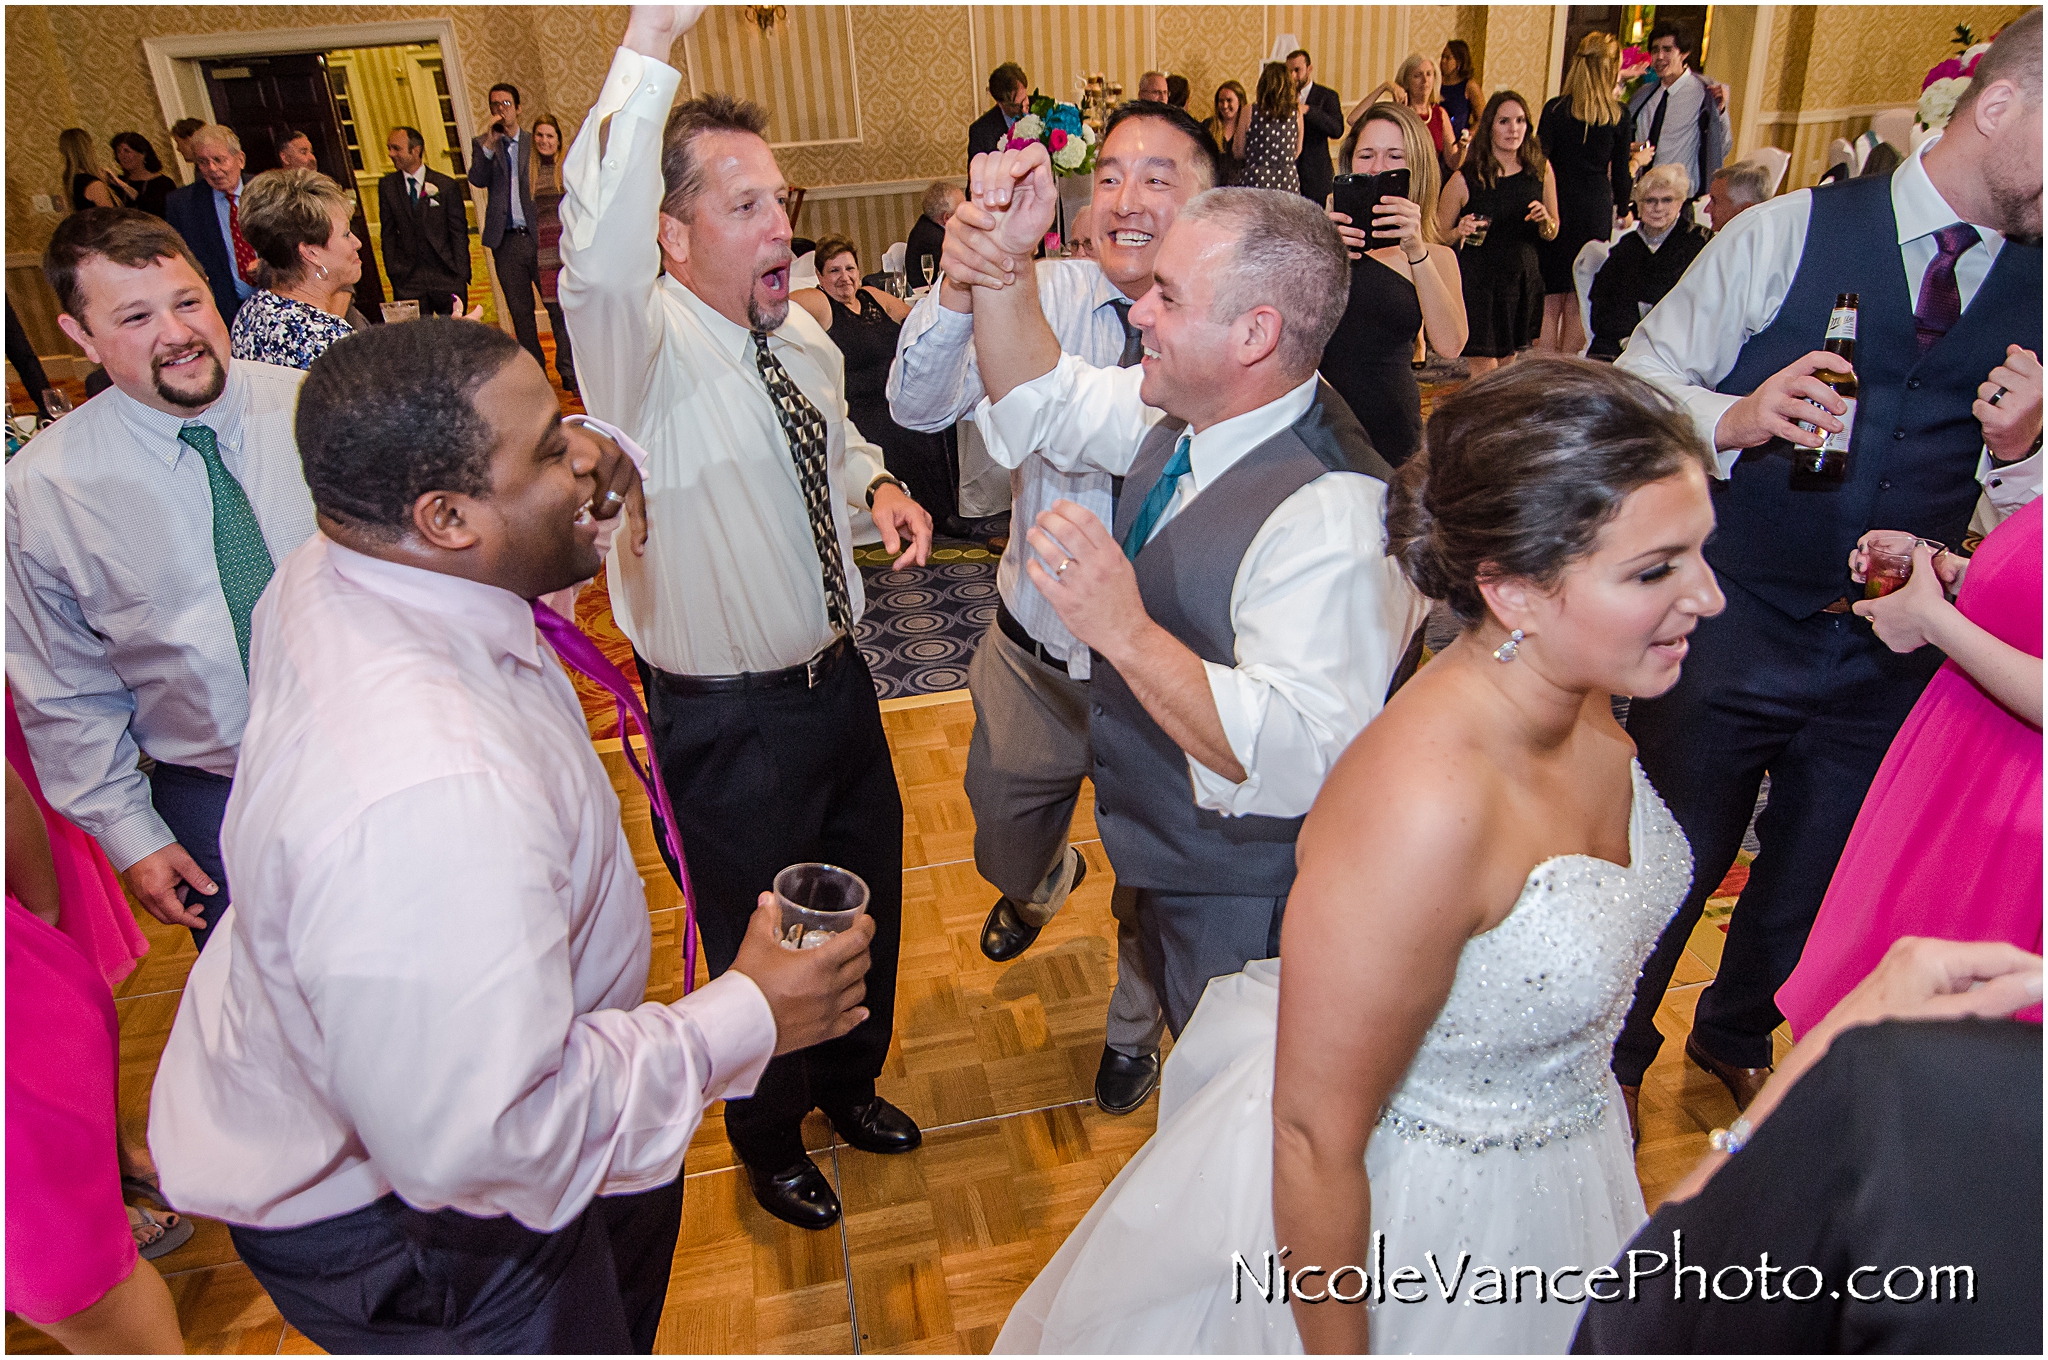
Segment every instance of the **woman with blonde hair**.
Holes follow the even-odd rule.
[[[1360,107],[1373,105],[1385,94],[1397,104],[1407,108],[1424,124],[1431,138],[1442,175],[1446,177],[1461,165],[1468,139],[1453,129],[1450,118],[1439,98],[1438,65],[1420,53],[1411,53],[1402,63],[1393,81],[1384,82],[1365,97]]]
[[[1234,151],[1238,130],[1245,122],[1249,101],[1242,84],[1234,79],[1223,82],[1215,92],[1212,115],[1206,125],[1219,150],[1219,162],[1216,188],[1239,184],[1239,163]]]
[[[559,244],[562,227],[558,208],[564,194],[562,172],[567,150],[559,123],[550,115],[542,115],[532,124],[533,154],[527,163],[535,212],[534,230],[537,253],[537,288],[548,316],[555,344],[554,363],[563,389],[569,394],[579,395],[569,334],[558,296],[558,281],[562,266]]]
[[[1538,242],[1554,239],[1558,232],[1555,178],[1531,127],[1527,101],[1516,91],[1501,89],[1488,98],[1463,167],[1449,181],[1438,203],[1438,233],[1458,242],[1461,276],[1470,336],[1464,353],[1474,378],[1512,361],[1520,350],[1533,344],[1541,334],[1543,283],[1536,251]]]
[[[1544,106],[1538,131],[1543,150],[1555,172],[1560,227],[1556,238],[1537,246],[1545,296],[1542,329],[1537,348],[1575,355],[1585,347],[1586,337],[1577,301],[1573,265],[1587,242],[1609,240],[1616,223],[1616,207],[1628,201],[1631,185],[1630,152],[1635,120],[1616,93],[1620,43],[1611,33],[1595,32],[1583,38],[1563,80],[1563,93]]]
[[[311,169],[281,169],[258,174],[245,184],[239,203],[239,226],[258,258],[255,282],[260,286],[240,307],[230,328],[231,356],[305,370],[330,345],[368,324],[353,308],[353,293],[361,273],[360,243],[350,228],[353,199],[326,175]]]
[[[1301,148],[1302,109],[1284,63],[1270,62],[1264,64],[1253,103],[1236,128],[1231,149],[1239,164],[1239,186],[1300,193],[1296,160]]]
[[[137,195],[134,190],[121,182],[118,173],[101,161],[93,138],[82,128],[73,127],[61,131],[58,141],[72,212],[82,211],[94,207],[123,207],[132,205]]]
[[[1427,333],[1430,344],[1443,354],[1460,354],[1468,340],[1457,253],[1439,241],[1434,220],[1439,188],[1436,156],[1429,133],[1409,106],[1375,102],[1358,114],[1340,147],[1338,163],[1345,173],[1371,175],[1404,168],[1410,173],[1406,198],[1380,198],[1371,223],[1355,223],[1344,212],[1329,211],[1353,259],[1348,307],[1324,350],[1320,371],[1353,410],[1383,458],[1398,468],[1421,443],[1420,391],[1410,361],[1418,331]]]

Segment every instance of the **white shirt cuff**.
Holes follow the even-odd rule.
[[[776,1049],[777,1029],[774,1014],[758,985],[743,973],[728,971],[671,1005],[698,1031],[709,1070],[704,1099],[736,1099],[751,1096],[761,1075]]]
[[[2038,453],[2013,463],[2000,465],[1993,461],[1989,449],[1985,447],[1980,454],[1977,477],[1985,489],[1985,495],[2002,519],[2022,507],[2041,493],[2042,469],[2042,454]]]
[[[1681,405],[1693,420],[1702,440],[1714,454],[1719,477],[1726,479],[1745,449],[1720,449],[1716,442],[1716,432],[1723,415],[1741,400],[1740,396],[1715,392],[1705,389],[1695,389],[1685,393]]]
[[[101,848],[118,872],[124,872],[134,864],[177,841],[167,824],[151,807],[142,807],[122,818],[96,837]]]

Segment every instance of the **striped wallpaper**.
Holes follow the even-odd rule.
[[[1314,60],[1316,82],[1337,90],[1347,111],[1378,83],[1391,80],[1409,50],[1410,10],[1404,6],[1285,5],[1267,7],[1266,24],[1269,45],[1290,32]]]
[[[696,89],[738,93],[764,104],[770,111],[769,141],[778,146],[860,141],[862,133],[849,7],[844,5],[791,5],[768,39],[733,6],[712,6],[688,38],[691,80]]]
[[[969,19],[976,69],[984,73],[1004,61],[1018,61],[1038,90],[1057,100],[1072,102],[1077,96],[1083,74],[1099,71],[1123,86],[1125,99],[1132,98],[1150,57],[1152,13],[1144,6],[1107,6],[1007,5],[971,7]]]
[[[817,241],[828,235],[845,236],[855,244],[863,274],[881,270],[883,253],[891,243],[904,241],[919,213],[922,190],[843,198],[806,201],[797,229],[800,235]]]

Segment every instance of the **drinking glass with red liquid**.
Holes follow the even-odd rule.
[[[1945,546],[1933,540],[1920,539],[1906,531],[1878,530],[1866,534],[1860,545],[1865,565],[1860,574],[1864,584],[1864,599],[1880,599],[1904,586],[1912,575],[1915,545],[1924,542],[1936,557],[1945,551]]]

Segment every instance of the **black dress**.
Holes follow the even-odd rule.
[[[1421,437],[1420,390],[1411,365],[1415,338],[1424,322],[1415,286],[1395,270],[1369,255],[1353,261],[1348,306],[1324,351],[1319,370],[1352,409],[1386,463],[1398,467],[1419,448]]]
[[[1471,194],[1464,212],[1492,218],[1485,242],[1477,248],[1461,244],[1459,258],[1470,337],[1463,353],[1467,357],[1507,357],[1532,344],[1541,332],[1544,287],[1536,250],[1540,237],[1538,224],[1525,218],[1531,204],[1542,200],[1542,177],[1525,169],[1484,188],[1461,169]]]
[[[858,314],[826,293],[832,320],[828,332],[845,359],[845,393],[849,416],[864,438],[883,449],[885,466],[909,487],[914,498],[938,520],[957,515],[957,474],[953,471],[944,436],[908,430],[891,420],[885,386],[896,352],[900,327],[872,297],[856,296],[863,309]]]
[[[1582,247],[1591,240],[1607,241],[1612,234],[1615,204],[1627,202],[1630,191],[1629,148],[1634,136],[1634,119],[1624,106],[1617,124],[1589,125],[1572,116],[1570,99],[1561,95],[1544,106],[1540,124],[1540,141],[1554,172],[1560,224],[1559,234],[1552,242],[1538,242],[1538,256],[1546,294],[1575,293],[1573,266]]]
[[[71,208],[73,212],[80,212],[96,206],[85,195],[86,188],[91,184],[98,181],[99,177],[83,173],[73,174],[70,188]]]
[[[1620,238],[1594,280],[1588,297],[1592,334],[1588,357],[1611,360],[1617,357],[1644,314],[1644,306],[1654,307],[1675,285],[1712,237],[1710,231],[1683,216],[1653,252],[1639,227]]]

